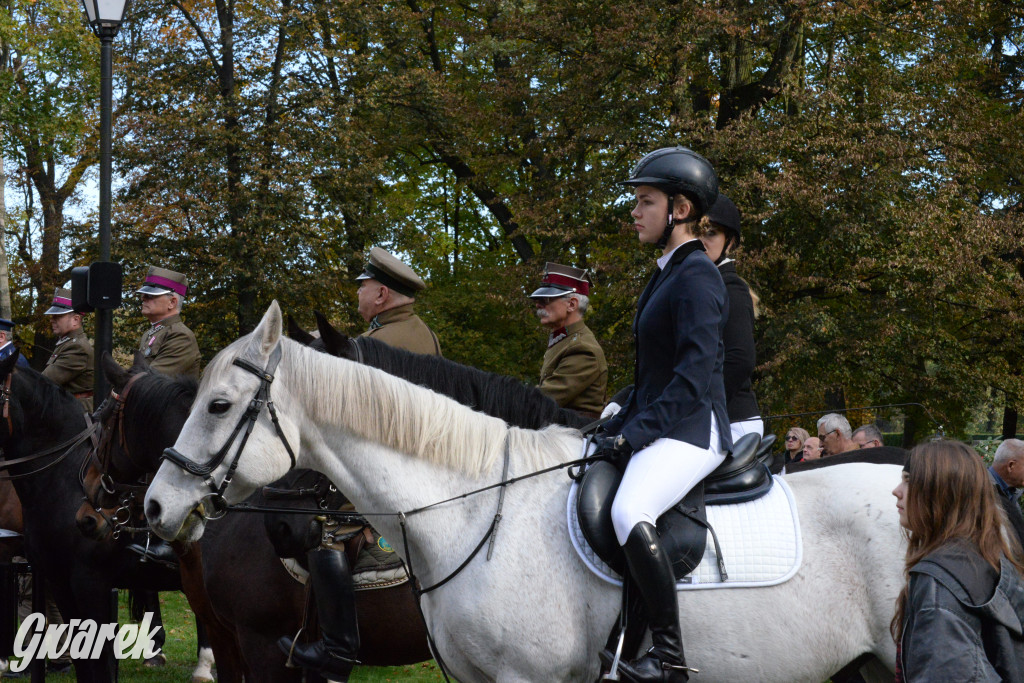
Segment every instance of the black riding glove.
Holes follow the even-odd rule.
[[[599,437],[596,440],[597,445],[592,457],[597,458],[605,459],[621,471],[624,471],[633,450],[629,443],[620,435]]]

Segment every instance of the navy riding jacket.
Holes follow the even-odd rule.
[[[704,449],[709,448],[712,414],[717,417],[721,449],[724,453],[732,448],[723,377],[724,353],[723,333],[728,317],[728,297],[719,270],[707,256],[700,241],[694,240],[677,248],[665,268],[655,272],[640,298],[633,326],[635,349],[634,387],[622,410],[605,425],[606,434],[621,434],[634,450],[640,450],[659,438],[676,439]]]

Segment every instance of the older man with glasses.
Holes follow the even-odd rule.
[[[608,371],[605,356],[593,333],[582,320],[588,307],[591,283],[585,270],[548,262],[541,286],[530,295],[536,305],[536,313],[542,325],[550,330],[547,349],[542,364],[539,389],[562,406],[597,417],[604,407]]]
[[[823,449],[822,457],[834,455],[858,449],[858,445],[851,438],[851,427],[847,419],[838,413],[831,413],[824,416],[817,421],[818,438]]]
[[[852,435],[852,439],[860,449],[867,448],[883,447],[883,437],[881,432],[875,424],[866,424],[855,430]]]

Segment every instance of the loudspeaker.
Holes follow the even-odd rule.
[[[72,306],[73,310],[79,313],[89,313],[95,310],[88,302],[89,267],[73,267],[71,274]]]
[[[122,290],[122,271],[121,264],[117,262],[93,262],[88,269],[88,288],[87,301],[88,305],[95,309],[109,310],[118,308],[121,304]]]

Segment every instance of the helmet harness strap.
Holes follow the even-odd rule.
[[[675,224],[674,217],[674,194],[668,194],[668,209],[666,225],[661,236],[656,243],[656,247],[663,249],[666,247],[672,233]]]

